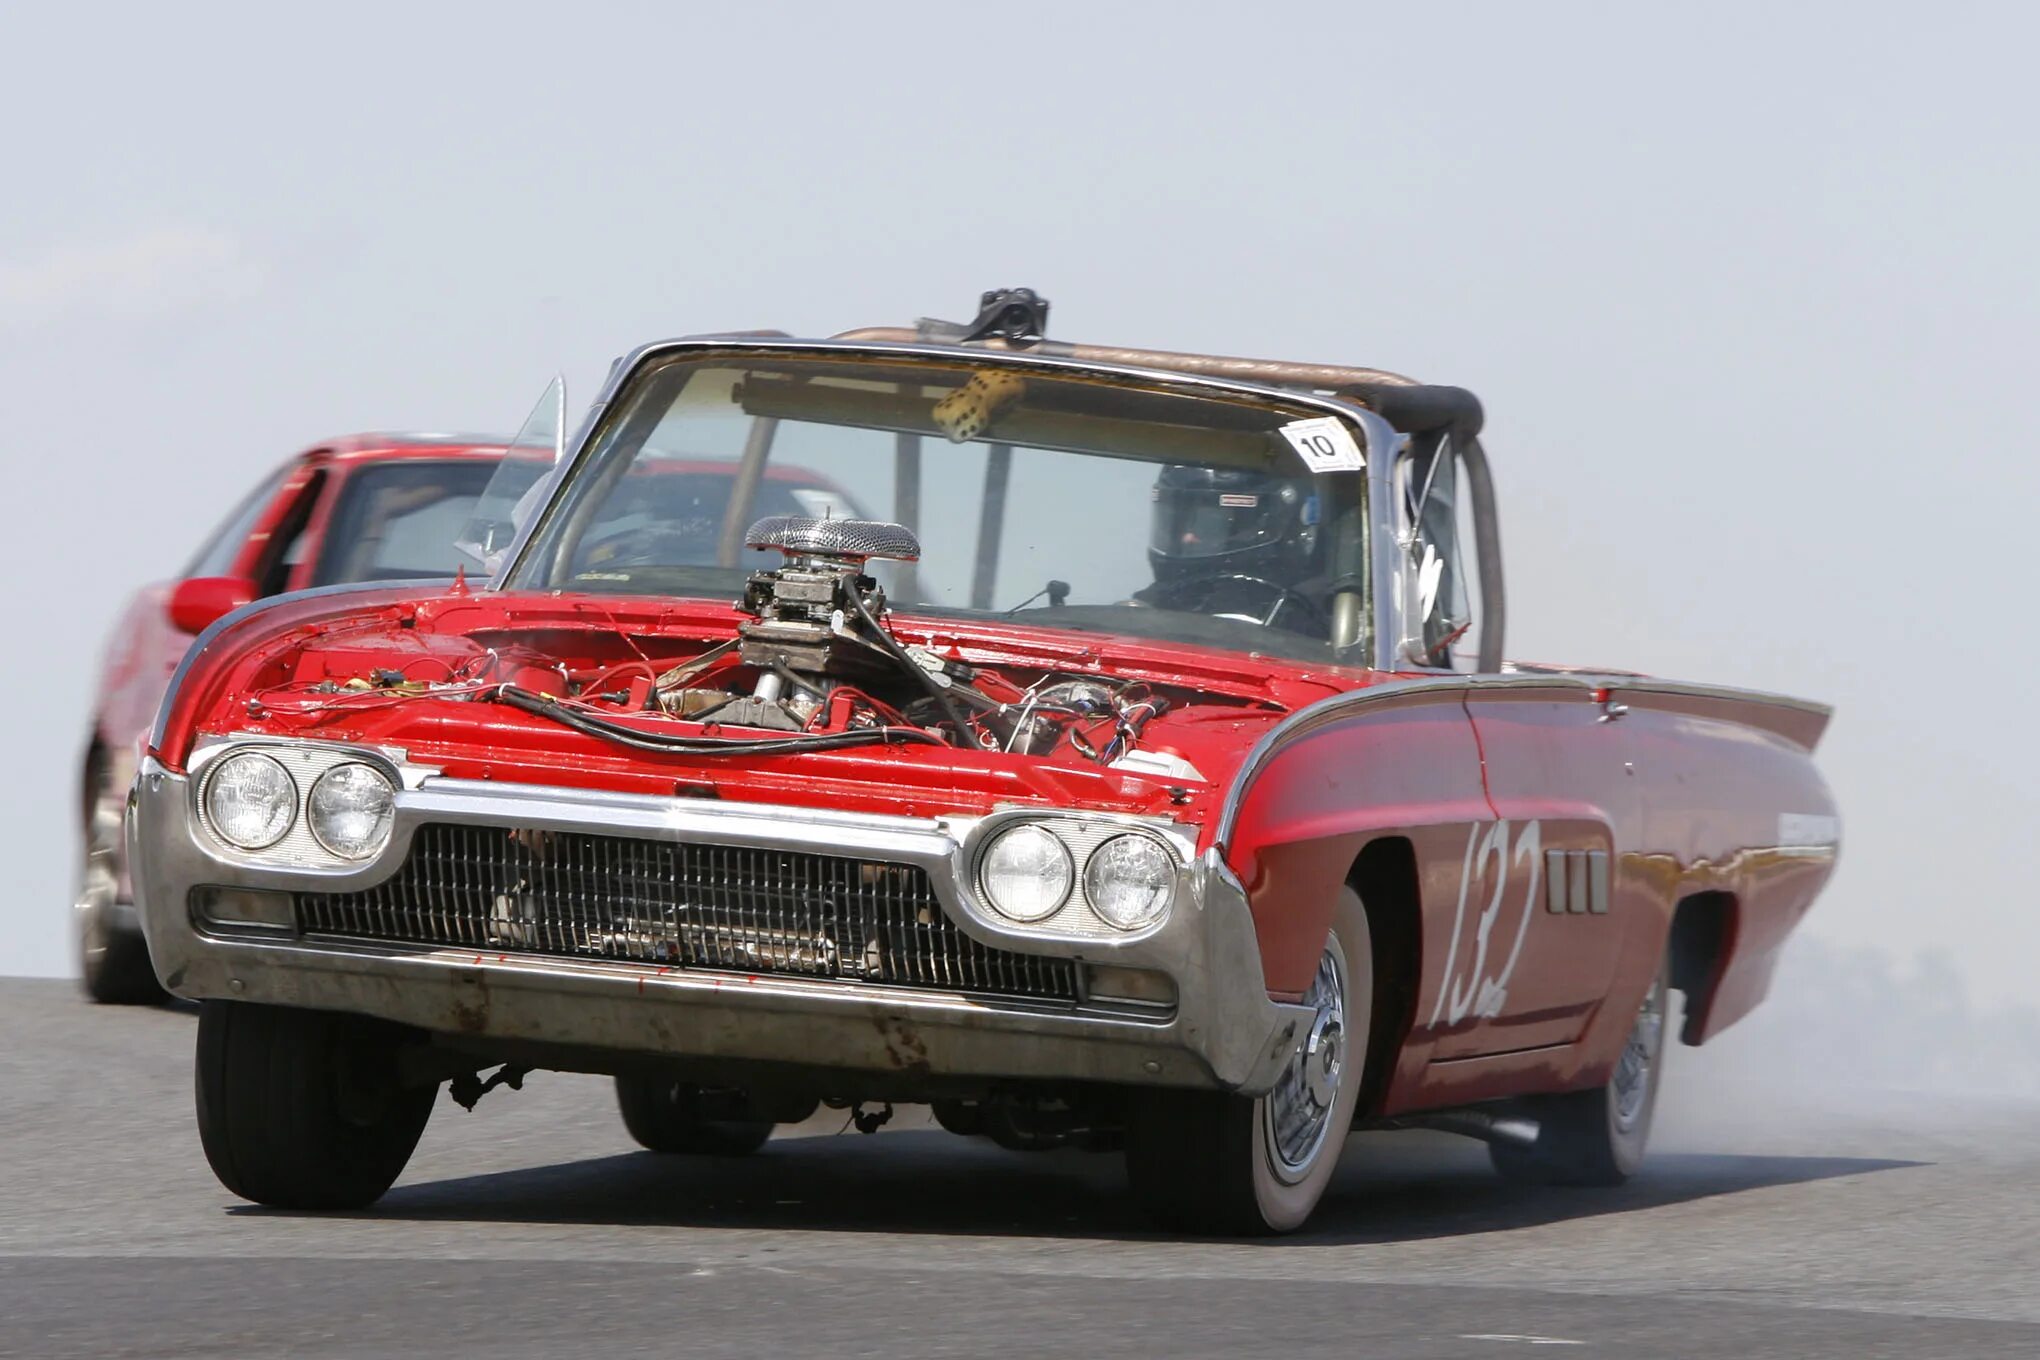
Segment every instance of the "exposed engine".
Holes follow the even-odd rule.
[[[1131,753],[1144,726],[1170,706],[1147,685],[1045,674],[1024,687],[1001,673],[898,640],[884,625],[886,593],[865,568],[875,560],[916,562],[921,548],[911,529],[887,522],[782,516],[759,520],[745,536],[748,547],[779,549],[784,565],[752,574],[735,608],[748,616],[736,638],[620,691],[606,688],[617,667],[588,679],[566,674],[566,697],[508,684],[493,698],[639,748],[695,751],[828,749],[885,742],[920,741],[1041,756],[1066,747],[1087,760],[1109,764]],[[660,712],[705,725],[708,735],[658,734],[605,719],[603,711]]]
[[[734,606],[744,617],[735,637],[674,655],[654,633],[635,634],[612,621],[606,641],[589,645],[603,630],[482,629],[465,635],[398,628],[405,641],[400,668],[382,637],[328,641],[293,661],[294,673],[249,700],[248,717],[337,724],[419,700],[501,703],[628,748],[691,755],[785,754],[880,745],[927,744],[1071,760],[1195,783],[1203,777],[1171,749],[1141,749],[1142,734],[1153,720],[1182,708],[1281,709],[1278,701],[1133,680],[1006,659],[973,665],[957,644],[905,641],[889,627],[887,594],[867,567],[879,561],[916,562],[920,546],[911,529],[889,522],[791,517],[761,519],[745,536],[750,547],[778,549],[783,563],[750,576]],[[576,616],[602,615],[600,605],[575,605]]]
[[[787,559],[781,568],[752,574],[737,607],[752,618],[739,626],[739,659],[759,672],[753,693],[696,713],[698,717],[711,712],[722,722],[790,731],[804,731],[835,689],[848,685],[892,693],[930,660],[903,650],[876,622],[885,610],[885,594],[864,570],[871,558],[916,562],[921,551],[916,536],[902,525],[870,521],[772,517],[754,524],[746,536],[747,547],[780,549]],[[943,676],[925,686],[935,692],[953,679],[937,661],[928,674]],[[660,694],[663,705],[678,697],[684,709],[686,690]]]

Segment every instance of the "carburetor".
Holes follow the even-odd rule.
[[[871,558],[916,562],[921,552],[917,537],[907,527],[889,522],[780,516],[759,520],[746,532],[747,547],[779,549],[785,556],[784,566],[751,574],[736,607],[753,618],[739,626],[741,659],[761,672],[750,698],[717,713],[722,720],[771,727],[799,726],[782,706],[796,698],[786,693],[789,682],[819,699],[835,681],[873,682],[897,673],[898,661],[858,627],[863,617],[876,619],[886,606],[884,592],[863,569]]]

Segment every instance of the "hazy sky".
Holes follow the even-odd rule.
[[[323,23],[281,9],[14,7],[0,23],[11,62],[0,96],[0,379],[15,516],[0,545],[15,638],[0,715],[13,765],[0,805],[15,880],[0,909],[0,973],[69,971],[74,787],[96,654],[124,591],[175,569],[232,499],[293,448],[355,428],[513,428],[556,369],[584,402],[614,355],[637,342],[691,331],[776,326],[802,333],[968,312],[982,288],[1026,283],[1050,295],[1061,337],[1379,365],[1474,388],[1485,399],[1503,509],[1514,656],[1608,664],[1810,695],[1839,706],[1821,761],[1845,811],[1845,863],[1807,929],[1850,944],[1952,949],[1980,998],[2022,996],[2036,951],[2034,634],[2028,624],[2040,274],[2040,110],[2031,64],[2040,26],[2019,6],[1610,6],[785,5],[341,6]]]

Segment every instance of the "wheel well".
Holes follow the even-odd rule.
[[[1365,1079],[1355,1114],[1366,1115],[1376,1112],[1392,1077],[1396,1055],[1402,1051],[1412,1027],[1421,976],[1421,916],[1418,875],[1414,849],[1407,837],[1388,837],[1369,842],[1355,861],[1347,879],[1366,909],[1374,962],[1373,995]]]
[[[1685,1002],[1681,1041],[1689,1045],[1697,1044],[1734,935],[1736,901],[1732,893],[1711,890],[1683,898],[1675,907],[1668,939],[1670,986],[1684,994]]]

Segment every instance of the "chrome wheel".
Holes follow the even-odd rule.
[[[132,909],[120,904],[122,816],[120,804],[110,796],[103,773],[87,772],[93,797],[84,831],[85,842],[73,910],[82,984],[88,996],[100,1004],[159,1004],[168,997],[153,973],[145,941],[132,922]]]
[[[103,968],[107,951],[105,913],[115,899],[112,881],[88,864],[85,881],[81,886],[74,904],[74,913],[79,932],[81,966],[88,977]]]
[[[1304,1002],[1315,1012],[1310,1030],[1289,1066],[1262,1103],[1266,1125],[1267,1144],[1274,1171],[1286,1183],[1294,1184],[1310,1173],[1331,1130],[1332,1118],[1346,1066],[1346,981],[1343,961],[1336,949],[1326,949]]]
[[[97,964],[105,953],[105,916],[116,900],[118,890],[117,841],[121,829],[118,812],[109,812],[101,796],[96,798],[91,818],[87,825],[85,850],[74,907],[79,918],[85,955],[89,964]]]
[[[1522,1111],[1540,1125],[1536,1144],[1530,1148],[1492,1142],[1488,1149],[1495,1168],[1506,1178],[1527,1183],[1608,1186],[1622,1184],[1642,1166],[1663,1074],[1668,998],[1665,965],[1661,960],[1658,972],[1643,1000],[1607,1080],[1589,1089],[1527,1096],[1517,1101]]]
[[[1617,1130],[1625,1134],[1634,1130],[1646,1110],[1662,1047],[1666,987],[1661,977],[1646,996],[1612,1078],[1613,1118]]]
[[[1333,1178],[1365,1083],[1375,972],[1372,936],[1365,906],[1352,886],[1339,890],[1324,948],[1298,1008],[1303,1034],[1284,1029],[1284,1042],[1298,1045],[1270,1089],[1257,1096],[1209,1090],[1159,1088],[1130,1093],[1125,1148],[1131,1185],[1149,1212],[1166,1225],[1198,1231],[1253,1235],[1294,1231],[1306,1223]]]

